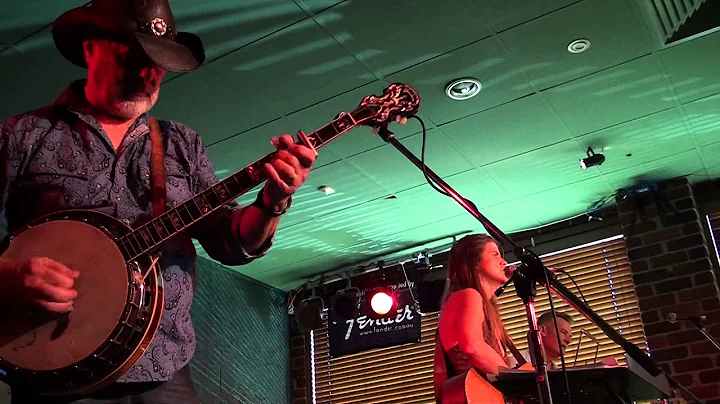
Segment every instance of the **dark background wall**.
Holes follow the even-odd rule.
[[[289,334],[284,292],[253,280],[212,261],[199,257],[197,265],[197,282],[196,297],[192,307],[192,316],[197,335],[197,351],[191,365],[194,380],[203,404],[226,403],[289,403],[290,393]]]

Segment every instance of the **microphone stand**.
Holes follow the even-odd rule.
[[[693,323],[698,330],[705,336],[716,349],[720,351],[720,345],[714,337],[710,335],[706,328],[703,326],[701,318],[697,317],[698,316],[694,316],[687,319]]]
[[[639,348],[625,338],[561,283],[556,278],[554,273],[548,269],[534,252],[517,244],[498,228],[478,210],[474,203],[464,198],[397,140],[394,134],[388,129],[386,124],[378,128],[378,134],[385,142],[390,144],[422,171],[463,208],[482,224],[489,234],[498,241],[512,247],[516,257],[522,262],[513,272],[512,278],[518,295],[525,305],[529,330],[528,334],[535,374],[541,404],[552,404],[552,399],[546,365],[542,352],[535,314],[534,298],[536,294],[536,287],[538,283],[554,293],[600,328],[611,340],[622,347],[626,353],[651,375],[656,376],[662,374],[662,368]],[[701,403],[703,403],[669,376],[665,375],[670,382]]]

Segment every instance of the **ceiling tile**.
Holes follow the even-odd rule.
[[[720,165],[720,141],[706,145],[701,148],[701,152],[708,169],[713,168],[713,167],[717,168],[717,165]]]
[[[387,144],[381,147],[351,157],[346,160],[365,172],[392,192],[397,192],[412,188],[425,182],[423,172],[391,145]],[[432,131],[427,137],[425,164],[441,177],[452,175],[472,168],[469,162],[455,150],[448,138],[439,131]],[[421,155],[422,135],[418,134],[402,140],[403,145],[420,159]]]
[[[531,215],[527,213],[527,207],[524,202],[521,203],[517,200],[512,200],[498,205],[485,208],[480,208],[481,213],[497,227],[505,233],[510,233],[539,226],[539,222]],[[475,226],[475,230],[484,232],[484,228]]]
[[[424,184],[396,194],[397,199],[392,200],[393,204],[400,205],[399,211],[417,217],[416,222],[423,223],[431,223],[438,220],[465,213],[470,214],[453,199],[439,193],[428,184]],[[508,202],[512,199],[508,193],[481,169],[475,169],[444,178],[446,183],[464,198],[471,201],[480,209]],[[403,207],[414,206],[412,210]]]
[[[292,208],[282,222],[283,226],[351,207],[390,194],[382,186],[346,162],[338,161],[322,164],[322,160],[327,154],[321,152],[318,158],[319,164],[315,165],[304,184],[295,194]],[[275,136],[288,126],[284,119],[280,119],[208,147],[208,153],[212,160],[218,178],[225,178],[274,150],[270,142],[271,136]],[[237,200],[242,204],[253,202],[256,193],[251,191]],[[336,192],[330,195],[322,194],[317,188],[322,185],[331,186]],[[266,137],[266,142],[259,141]]]
[[[331,164],[314,169],[310,173],[306,181],[293,197],[293,205],[287,216],[287,220],[281,226],[286,226],[291,223],[328,216],[336,213],[350,217],[354,217],[355,213],[341,212],[389,195],[388,191],[375,181],[345,161],[338,161]],[[335,190],[334,194],[326,195],[317,189],[321,186],[329,186]]]
[[[716,32],[706,36],[673,46],[661,52],[660,57],[666,68],[674,87],[681,102],[685,103],[714,94],[720,93],[720,77],[717,73],[717,67],[720,63],[720,56],[717,51],[720,46],[720,32]]]
[[[532,78],[532,84],[542,90],[627,61],[649,53],[651,49],[648,35],[641,17],[630,0],[585,0],[499,34],[501,39],[521,62],[519,69]],[[579,54],[568,53],[567,46],[573,41],[580,38],[590,40],[591,46],[586,52]]]
[[[278,119],[254,129],[208,145],[203,134],[201,134],[204,142],[207,146],[207,151],[212,160],[214,170],[220,177],[224,177],[241,169],[260,158],[275,150],[274,146],[269,142],[273,136],[279,136],[287,130],[287,122],[283,119]]]
[[[580,0],[547,0],[543,1],[527,0],[516,0],[512,1],[498,0],[487,0],[480,2],[476,2],[469,0],[467,2],[480,13],[482,13],[486,21],[486,25],[494,32],[499,32],[534,19],[541,16],[562,8],[579,1]]]
[[[293,131],[302,130],[308,134],[330,122],[341,112],[351,112],[359,106],[364,97],[371,95],[382,96],[385,85],[377,81],[344,93],[325,101],[289,115],[285,118],[289,124],[288,128]],[[320,156],[328,156],[327,160],[332,160],[332,156],[336,158],[345,158],[374,148],[381,147],[384,143],[382,139],[372,133],[370,127],[360,127],[352,130],[335,139],[320,151]],[[420,131],[419,125],[412,120],[406,126],[394,123],[389,127],[399,139]]]
[[[184,75],[164,85],[164,98],[157,104],[157,109],[166,115],[180,117],[198,130],[213,135],[207,135],[211,143],[270,121],[348,90],[361,86],[371,80],[359,78],[366,71],[351,56],[312,21],[308,20],[294,25],[205,66],[199,71]],[[196,105],[187,101],[191,95],[194,99],[213,100],[211,108],[198,109]],[[333,77],[332,86],[328,85],[328,75]]]
[[[36,109],[54,102],[72,81],[86,76],[86,71],[76,66],[64,59],[54,46],[50,30],[46,29],[23,42],[17,46],[0,53],[0,76],[3,77],[2,86],[3,93],[13,96],[0,97],[0,119],[13,115]]]
[[[368,1],[347,1],[337,6],[318,14],[315,19],[363,63],[380,76],[385,76],[443,54],[451,50],[489,36],[491,32],[478,21],[483,16],[468,9],[463,2],[440,2],[432,0],[415,0],[411,6],[402,2],[384,2],[381,8]]]
[[[441,126],[440,128],[458,147],[462,155],[466,157],[477,166],[481,166],[497,161],[569,139],[570,134],[556,115],[541,96],[533,95]],[[518,119],[522,115],[522,120]]]
[[[312,13],[316,13],[342,3],[348,0],[293,0],[300,6]]]
[[[484,166],[483,169],[505,189],[511,196],[518,198],[576,182],[599,175],[596,170],[582,170],[579,164],[579,159],[585,156],[585,151],[578,145],[577,141],[573,139],[494,163]]]
[[[421,98],[420,116],[430,118],[438,125],[476,113],[522,97],[532,92],[519,71],[508,61],[505,53],[495,39],[490,38],[459,49],[386,78],[390,81],[407,83],[417,89]],[[454,101],[445,95],[445,87],[453,80],[470,76],[482,82],[482,91],[473,98],[463,101]]]
[[[640,183],[652,183],[662,180],[684,176],[689,174],[703,171],[704,169],[699,153],[697,149],[691,149],[677,154],[665,157],[652,161],[603,175],[603,176],[615,190],[636,185]]]
[[[649,162],[687,150],[694,148],[695,144],[688,130],[682,114],[675,108],[661,112],[577,138],[583,148],[592,147],[594,152],[605,154],[606,160],[603,165],[599,167],[599,171],[606,173],[623,169],[635,165]]]
[[[658,62],[654,56],[647,56],[610,69],[542,92],[574,136],[580,135],[604,128],[670,108],[674,106],[673,98]]]
[[[174,0],[172,4],[173,11],[179,30],[198,34],[203,41],[208,61],[212,61],[218,57],[224,55],[307,17],[306,13],[291,1],[283,0],[244,0],[240,2],[236,0],[215,0],[211,2],[200,2],[192,0]]]
[[[43,0],[27,0],[23,1],[7,1],[3,2],[3,12],[0,16],[0,51],[7,46],[11,45],[51,25],[54,20],[66,11],[72,8],[81,6],[90,2],[86,0],[55,0],[51,1]]]
[[[546,225],[571,218],[585,213],[589,205],[614,195],[614,190],[603,177],[595,177],[529,196],[517,201],[525,207],[520,210],[536,218],[542,225]]]
[[[720,137],[720,95],[709,97],[685,104],[682,107],[689,121],[694,135],[700,146],[716,142]]]

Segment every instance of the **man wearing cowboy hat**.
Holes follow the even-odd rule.
[[[148,113],[157,100],[161,81],[166,71],[191,72],[203,64],[205,56],[200,38],[193,34],[177,31],[168,0],[94,0],[90,6],[72,9],[59,17],[53,25],[54,41],[61,54],[75,65],[88,68],[87,79],[73,82],[53,104],[6,120],[0,125],[0,211],[5,210],[10,232],[44,214],[67,209],[91,209],[109,214],[132,226],[151,215],[150,156],[151,145]],[[291,205],[291,196],[305,181],[315,159],[315,152],[294,142],[290,135],[271,139],[278,151],[273,161],[265,166],[268,180],[254,203],[244,208],[231,204],[194,226],[188,235],[182,234],[165,243],[160,263],[164,279],[165,303],[159,331],[141,359],[115,383],[91,397],[56,400],[33,396],[27,391],[13,391],[13,402],[18,403],[195,403],[199,402],[189,374],[189,363],[195,350],[195,337],[190,315],[193,292],[196,253],[190,237],[197,238],[211,257],[228,265],[242,265],[264,255],[271,246],[280,217]],[[17,262],[2,258],[0,262],[0,300],[38,305],[52,312],[70,312],[77,293],[73,288],[74,281],[80,274],[48,258]],[[167,177],[167,204],[173,206],[187,200],[217,180],[199,135],[191,129],[175,121],[160,120]]]

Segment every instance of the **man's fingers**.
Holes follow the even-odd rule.
[[[63,313],[72,311],[73,307],[73,302],[66,302],[62,303],[46,301],[47,300],[38,299],[36,302],[38,305],[51,312]]]
[[[287,184],[281,179],[279,174],[275,167],[271,163],[266,163],[264,166],[266,170],[268,178],[277,186],[280,187],[282,191],[286,193],[289,192]]]

